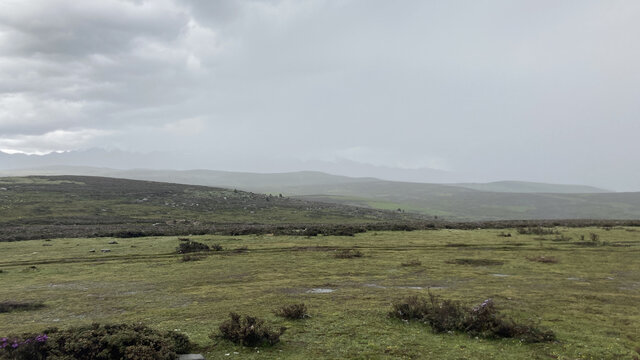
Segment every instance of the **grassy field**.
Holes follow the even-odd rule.
[[[514,230],[451,230],[365,233],[350,237],[304,237],[257,235],[237,237],[219,236],[194,236],[189,238],[208,244],[222,244],[224,251],[214,252],[199,261],[183,262],[175,250],[180,241],[175,237],[115,239],[119,244],[108,244],[113,238],[35,240],[0,244],[1,300],[43,301],[45,308],[0,314],[0,335],[97,322],[143,322],[157,329],[178,329],[196,342],[207,359],[230,358],[315,358],[553,359],[633,359],[640,347],[640,228],[557,228],[559,235],[520,235]],[[425,325],[388,318],[392,302],[410,295],[427,295],[428,291],[472,305],[492,297],[501,311],[518,320],[530,320],[557,332],[557,343],[526,344],[516,340],[491,340],[470,338],[464,334],[435,334]],[[271,348],[243,348],[224,341],[214,342],[208,338],[232,310],[265,318],[272,326],[287,326],[282,342]],[[279,305],[306,302],[312,318],[295,321],[278,318],[272,313]],[[333,258],[336,249],[358,248],[365,257],[350,259]],[[499,261],[503,264],[486,266],[460,265],[468,259]],[[554,264],[531,261],[541,256],[558,260]],[[590,232],[600,236],[597,246],[590,243]],[[413,259],[422,263],[418,266],[402,266]],[[312,289],[332,289],[331,293],[313,293]],[[246,245],[248,252],[232,251]],[[511,237],[499,236],[501,232],[510,233]],[[99,252],[107,247],[111,253]]]

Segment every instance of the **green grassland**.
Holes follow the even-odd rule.
[[[117,239],[118,244],[108,244],[113,238],[67,238],[0,243],[0,300],[44,301],[43,309],[0,314],[0,335],[36,331],[52,326],[63,327],[94,322],[143,322],[157,329],[178,329],[194,340],[207,359],[251,358],[272,359],[404,358],[461,359],[633,359],[640,347],[640,228],[616,227],[611,229],[591,228],[557,228],[559,235],[520,235],[514,230],[444,230],[401,232],[369,232],[350,237],[328,236],[309,237],[254,235],[232,237],[207,235],[189,237],[207,244],[221,244],[225,250],[211,253],[202,260],[185,262],[174,252],[179,242],[176,236]],[[392,302],[410,295],[426,295],[428,291],[472,305],[492,297],[501,311],[518,320],[535,322],[556,332],[558,342],[528,345],[517,340],[474,339],[462,334],[433,334],[427,325],[388,318]],[[224,341],[213,342],[208,337],[232,310],[265,318],[270,324],[289,328],[273,348],[243,348]],[[276,317],[273,312],[278,306],[301,302],[308,304],[311,318],[294,321]],[[333,258],[336,249],[358,248],[365,257],[350,259]],[[486,259],[500,261],[501,265],[479,266],[455,264],[455,259]],[[544,263],[528,260],[541,256],[554,257],[558,263]],[[309,293],[316,288],[333,289],[332,293]],[[590,232],[600,236],[598,243],[589,243]],[[419,260],[420,266],[401,266],[410,260]],[[246,245],[248,252],[232,251]],[[511,237],[499,236],[501,232],[510,233]],[[107,247],[111,253],[99,252]]]

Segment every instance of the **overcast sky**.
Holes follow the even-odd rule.
[[[394,168],[431,168],[467,174],[478,181],[508,179],[590,184],[623,190],[640,190],[640,0],[562,1],[481,1],[293,0],[289,1],[107,0],[0,0],[0,150],[7,152],[41,153],[99,147],[139,152],[170,151],[219,161],[230,170],[249,170],[273,163],[273,171],[290,170],[301,162],[349,160]]]

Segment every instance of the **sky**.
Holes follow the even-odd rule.
[[[314,163],[348,161],[378,166],[389,171],[430,168],[463,175],[467,181],[519,180],[588,184],[618,190],[640,190],[640,14],[640,2],[634,0],[516,1],[256,0],[246,1],[152,0],[0,0],[0,150],[9,153],[37,154],[98,148],[140,153],[159,152],[180,153],[222,170],[265,171],[307,170]]]

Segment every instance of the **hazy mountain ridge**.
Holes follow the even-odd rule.
[[[498,192],[536,193],[603,193],[612,192],[612,191],[585,185],[561,184],[552,184],[535,182],[515,181],[496,181],[498,182],[480,183],[464,183],[450,184],[452,185],[481,191]]]
[[[102,168],[72,167],[51,167],[43,169],[36,169],[6,172],[0,172],[5,175],[63,174],[70,175],[90,175],[211,186],[299,197],[303,199],[387,210],[401,210],[453,220],[554,219],[640,219],[640,193],[607,193],[600,189],[590,187],[519,182],[504,182],[486,185],[490,187],[502,186],[503,191],[497,192],[472,189],[460,184],[434,184],[386,181],[372,178],[352,178],[315,172],[304,172],[269,174],[241,173],[209,170],[176,171],[168,170],[117,170]],[[552,189],[591,189],[592,193],[551,193]],[[531,193],[531,189],[545,189],[546,193]],[[523,189],[523,192],[507,192],[503,190]]]

